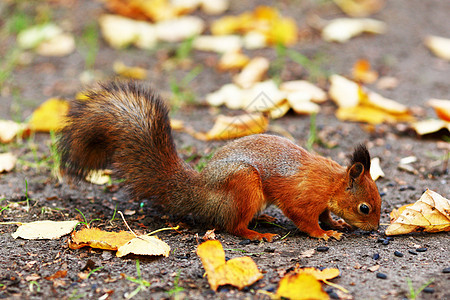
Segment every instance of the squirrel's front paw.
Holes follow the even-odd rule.
[[[327,240],[331,237],[335,238],[336,240],[340,240],[340,239],[343,234],[343,233],[338,232],[333,230],[329,230],[327,231],[323,231],[319,233],[315,234],[310,234],[310,236],[315,237],[320,239],[321,238],[325,240]]]

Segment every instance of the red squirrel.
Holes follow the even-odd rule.
[[[356,227],[369,231],[379,229],[381,199],[375,183],[370,176],[370,157],[365,145],[355,148],[349,167],[344,167],[329,159],[309,152],[285,138],[266,134],[257,134],[237,139],[220,148],[201,172],[196,171],[180,158],[176,150],[166,104],[155,92],[139,82],[113,82],[100,84],[100,88],[88,92],[86,100],[74,100],[68,113],[65,127],[61,131],[58,146],[61,157],[61,172],[80,179],[85,177],[91,170],[103,169],[112,165],[115,171],[125,179],[125,183],[133,197],[151,199],[165,207],[168,211],[180,215],[191,214],[200,220],[247,239],[272,241],[275,234],[257,232],[248,228],[249,222],[269,205],[276,205],[302,231],[313,237],[327,239],[331,236],[340,240],[342,233],[332,230],[323,230],[319,225],[319,221],[334,229],[342,230]],[[344,219],[337,221],[332,219],[330,212]]]

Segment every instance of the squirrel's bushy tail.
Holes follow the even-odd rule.
[[[186,187],[191,183],[195,186],[198,175],[178,157],[172,135],[167,106],[159,96],[142,84],[131,81],[129,82],[112,82],[101,84],[99,89],[89,92],[86,100],[76,100],[72,102],[67,118],[67,123],[61,133],[58,143],[58,149],[61,155],[61,170],[66,174],[81,179],[85,177],[91,170],[102,169],[112,166],[125,180],[133,196],[140,198],[156,196],[163,203],[168,203],[169,192],[177,182],[184,182]],[[192,189],[183,191],[177,191],[184,194],[183,198],[192,198]]]

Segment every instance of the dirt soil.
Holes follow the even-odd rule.
[[[257,223],[255,229],[261,232],[274,232],[287,237],[274,243],[250,242],[221,231],[217,232],[217,239],[223,243],[227,259],[249,254],[264,273],[263,279],[241,291],[227,285],[215,292],[210,289],[200,260],[195,253],[199,240],[210,227],[199,225],[189,216],[178,218],[163,212],[147,200],[131,201],[119,181],[108,187],[86,183],[72,184],[66,179],[60,183],[51,172],[53,162],[49,148],[51,141],[48,134],[37,134],[20,142],[2,146],[2,152],[10,151],[21,158],[14,171],[0,175],[0,194],[1,204],[0,222],[82,219],[79,211],[95,226],[112,231],[127,228],[119,218],[112,220],[115,209],[128,212],[127,219],[129,226],[139,232],[148,232],[171,225],[181,224],[181,230],[160,232],[159,236],[170,245],[172,252],[168,258],[127,257],[118,259],[113,252],[86,248],[72,250],[67,247],[67,236],[54,240],[23,240],[10,237],[17,225],[0,225],[0,298],[17,299],[121,299],[131,294],[139,285],[126,278],[138,277],[135,260],[139,259],[141,275],[151,285],[137,292],[136,299],[182,298],[195,299],[227,298],[232,299],[269,298],[257,291],[276,291],[280,277],[297,265],[321,268],[339,268],[342,274],[332,282],[348,289],[350,294],[344,294],[329,285],[324,287],[332,298],[375,299],[404,299],[411,296],[410,280],[414,290],[431,281],[427,289],[418,295],[417,299],[450,299],[450,274],[442,272],[450,266],[449,233],[397,235],[386,245],[377,241],[384,236],[385,225],[373,233],[358,231],[345,234],[342,240],[318,240],[303,234],[274,206],[264,212],[277,218],[276,225]],[[448,37],[450,26],[450,0],[406,0],[388,1],[385,8],[372,17],[387,22],[388,32],[382,35],[362,35],[344,44],[326,43],[307,24],[308,17],[315,14],[325,19],[345,16],[330,1],[285,1],[275,3],[283,14],[293,17],[307,37],[293,47],[312,60],[319,56],[320,69],[326,72],[348,75],[353,64],[360,58],[367,58],[379,73],[399,79],[396,89],[379,91],[385,96],[396,100],[427,116],[435,116],[433,111],[423,103],[430,98],[448,99],[450,92],[450,64],[432,55],[423,44],[424,37],[429,34]],[[383,199],[381,223],[388,223],[391,209],[416,201],[428,187],[448,198],[450,177],[442,158],[447,154],[441,137],[421,138],[401,126],[381,125],[377,127],[338,121],[334,115],[336,108],[332,102],[326,102],[317,118],[317,128],[324,139],[337,142],[337,147],[330,149],[316,144],[313,150],[345,165],[353,147],[359,143],[367,144],[373,157],[379,157],[386,176],[376,182]],[[113,76],[112,61],[121,60],[126,64],[143,67],[149,71],[148,81],[164,95],[170,95],[170,80],[181,80],[194,66],[203,66],[202,72],[185,88],[194,93],[197,104],[187,105],[173,113],[174,118],[180,119],[197,130],[208,131],[218,113],[234,114],[226,109],[214,110],[202,104],[206,94],[231,81],[232,74],[217,72],[214,68],[218,58],[217,54],[192,52],[190,65],[168,68],[163,62],[174,53],[176,46],[167,44],[151,52],[135,49],[113,50],[100,38],[95,68],[107,78]],[[28,52],[21,57],[29,63],[16,65],[1,90],[0,118],[24,121],[46,99],[57,96],[69,99],[84,87],[79,77],[85,70],[83,45],[78,43],[76,52],[63,58],[47,58]],[[47,13],[53,21],[74,33],[79,38],[87,25],[93,24],[105,10],[98,1],[61,0],[16,5],[14,0],[0,3],[0,24],[4,25],[21,6],[29,17]],[[195,165],[200,158],[220,146],[224,142],[201,142],[182,132],[174,132],[180,154]],[[275,128],[283,128],[293,135],[298,144],[305,145],[309,135],[310,117],[291,114],[270,123]],[[281,73],[282,80],[309,79],[308,72],[297,64],[290,62]],[[228,14],[237,14],[269,1],[233,1]],[[415,155],[418,160],[412,165],[418,172],[413,174],[398,169],[399,159]],[[0,48],[0,56],[4,57],[15,46],[15,34],[5,35]],[[274,48],[248,52],[253,56],[260,55],[275,58]],[[330,248],[325,252],[317,252],[311,257],[303,258],[300,253],[323,246]],[[45,278],[61,270],[67,272],[66,277],[50,280]],[[101,267],[86,279],[81,279],[79,273]],[[28,193],[31,207],[27,212],[26,197]],[[418,248],[426,248],[425,252],[409,253]],[[377,272],[387,275],[386,279],[377,278]],[[327,81],[319,80],[320,85],[327,89]],[[374,273],[367,269],[374,266],[380,266]],[[395,251],[403,252],[403,257],[394,256]],[[215,18],[204,16],[209,22]]]

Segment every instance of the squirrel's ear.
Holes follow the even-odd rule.
[[[355,162],[348,170],[349,178],[353,181],[360,177],[363,173],[364,171],[364,167],[362,163],[358,162]]]

